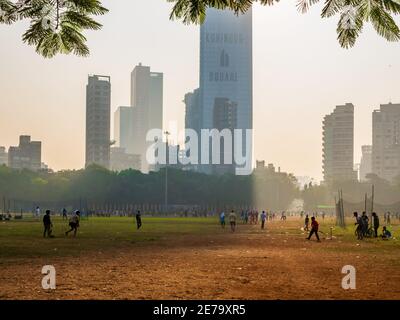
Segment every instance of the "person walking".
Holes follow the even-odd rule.
[[[136,221],[137,229],[138,230],[140,229],[142,225],[141,214],[140,210],[138,210],[135,217],[136,217]]]
[[[233,232],[235,232],[236,226],[236,215],[234,211],[233,209],[229,215],[229,219],[232,233]]]
[[[45,238],[47,233],[48,238],[49,237],[52,237],[51,232],[52,234],[52,225],[53,227],[51,220],[50,214],[50,210],[46,210],[46,212],[43,218],[43,222],[44,228],[43,237]]]
[[[378,215],[374,212],[372,214],[373,220],[374,236],[376,239],[378,236],[379,220],[379,219]]]
[[[72,217],[71,217],[69,221],[69,225],[71,229],[66,232],[65,234],[67,237],[69,233],[73,231],[74,231],[74,237],[76,237],[77,231],[79,227],[80,217],[80,211],[75,211],[75,212]]]
[[[311,230],[309,235],[307,239],[308,240],[310,240],[312,235],[315,234],[318,242],[320,242],[320,239],[318,234],[319,224],[314,216],[313,218],[312,216],[311,221]]]
[[[261,229],[264,229],[265,228],[265,224],[267,217],[266,212],[264,211],[262,211],[261,218]]]

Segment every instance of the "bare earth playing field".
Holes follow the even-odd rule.
[[[261,231],[259,225],[239,225],[237,232],[233,233],[213,226],[212,233],[193,234],[189,233],[166,235],[154,241],[126,242],[116,247],[98,248],[73,256],[56,255],[44,258],[34,257],[29,258],[6,256],[0,260],[0,299],[400,299],[400,247],[395,239],[390,244],[375,240],[360,242],[355,240],[347,241],[345,236],[317,243],[315,239],[307,241],[299,228],[302,223],[298,220],[268,223],[268,231]],[[54,265],[57,271],[57,290],[46,291],[41,288],[41,267],[48,264]],[[342,277],[341,270],[344,265],[353,265],[357,271],[357,290],[344,290],[341,286]],[[65,239],[76,244],[83,239]],[[31,241],[51,241],[54,239],[43,239]]]

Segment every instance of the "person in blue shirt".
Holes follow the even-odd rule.
[[[220,223],[222,228],[225,228],[225,214],[223,211],[220,215]]]
[[[261,225],[261,229],[264,229],[265,225],[265,223],[267,216],[265,212],[266,211],[262,211],[261,218],[261,223],[262,221]]]

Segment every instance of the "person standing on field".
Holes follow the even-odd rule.
[[[354,212],[354,214],[353,214],[356,221],[355,224],[357,226],[356,229],[357,238],[358,240],[362,240],[363,238],[363,222],[362,218],[358,216],[358,212]]]
[[[305,231],[309,231],[309,216],[310,215],[306,214],[305,221],[304,229]]]
[[[265,228],[265,224],[267,217],[266,212],[264,211],[262,211],[261,218],[261,229],[264,229]]]
[[[62,216],[63,220],[66,219],[67,219],[67,211],[64,207],[62,211]]]
[[[40,207],[38,205],[35,210],[36,219],[37,218],[39,218],[41,213]]]
[[[234,232],[235,232],[236,226],[236,215],[233,209],[229,215],[229,219],[231,227],[231,231]]]
[[[141,213],[139,209],[136,214],[136,221],[138,231],[140,229],[142,225],[141,214]]]
[[[373,221],[374,233],[374,237],[377,238],[378,236],[379,220],[379,219],[378,215],[374,212],[372,213]]]
[[[225,228],[225,215],[224,210],[220,215],[220,223],[222,228]]]
[[[46,213],[43,218],[44,231],[43,236],[45,238],[47,233],[48,238],[49,237],[51,237],[52,229],[52,224],[50,214],[50,210],[46,210]]]

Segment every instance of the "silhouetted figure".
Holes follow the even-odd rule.
[[[136,219],[137,229],[140,229],[142,225],[141,214],[140,210],[138,210],[136,214]]]
[[[50,214],[50,210],[46,210],[46,212],[44,216],[43,217],[43,222],[44,228],[43,237],[46,237],[46,233],[48,237],[51,237],[52,229],[52,224]]]
[[[366,216],[366,212],[363,212],[362,215],[362,232],[364,237],[366,236],[368,231],[369,219],[367,215]]]
[[[374,237],[377,238],[378,236],[379,220],[379,219],[378,215],[374,212],[372,213],[373,221],[374,233]]]
[[[66,221],[67,217],[67,211],[64,207],[62,211],[62,215],[63,221],[65,219]]]

